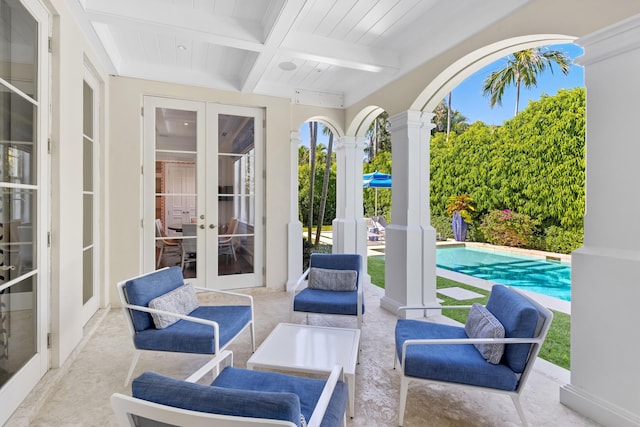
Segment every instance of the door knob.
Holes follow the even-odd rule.
[[[205,229],[205,225],[204,224],[200,224],[199,227],[201,229]]]
[[[204,220],[205,219],[205,215],[203,214],[201,214],[200,217],[200,219]]]
[[[210,223],[209,228],[212,229],[216,228],[216,225],[212,224],[211,225]]]

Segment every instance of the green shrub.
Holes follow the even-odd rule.
[[[435,228],[437,237],[441,239],[446,239],[453,238],[452,220],[449,216],[445,215],[432,215],[431,220],[431,225]]]
[[[530,247],[535,240],[536,221],[532,219],[527,215],[518,213],[510,210],[495,210],[488,213],[483,219],[481,229],[487,241],[492,244],[515,247]]]
[[[583,243],[583,230],[565,230],[557,226],[550,226],[545,231],[545,250],[558,253],[568,254],[580,247]]]
[[[332,245],[320,242],[318,247],[314,247],[313,243],[309,241],[305,238],[303,238],[303,272],[309,267],[309,263],[310,257],[312,253],[332,253]]]

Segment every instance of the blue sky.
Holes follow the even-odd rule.
[[[468,78],[455,88],[452,93],[452,108],[466,117],[469,124],[479,120],[487,124],[500,125],[506,120],[510,119],[514,116],[516,90],[514,86],[508,87],[504,93],[501,106],[497,105],[491,108],[489,102],[489,98],[482,96],[482,84],[489,74],[504,67],[507,60],[503,58],[481,69]],[[584,87],[584,76],[583,67],[572,64],[567,77],[560,71],[557,65],[553,65],[553,74],[548,68],[543,74],[538,76],[538,86],[531,89],[521,88],[519,107],[520,112],[527,106],[530,100],[539,100],[542,94],[555,95],[559,89],[567,88]],[[549,49],[564,51],[572,60],[582,55],[584,49],[574,44],[549,45]],[[309,124],[305,122],[300,128],[300,137],[303,143],[308,146],[309,138]],[[318,142],[327,145],[328,138],[321,134],[321,126],[319,126]]]

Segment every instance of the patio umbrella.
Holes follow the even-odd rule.
[[[363,188],[375,188],[375,214],[377,217],[377,188],[392,188],[392,180],[391,175],[376,171],[372,173],[368,173],[363,175]]]

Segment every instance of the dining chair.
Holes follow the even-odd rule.
[[[176,240],[167,238],[161,219],[155,219],[156,235],[156,247],[159,251],[156,264],[156,268],[160,268],[162,262],[162,258],[166,251],[171,250],[181,250],[181,243]]]

